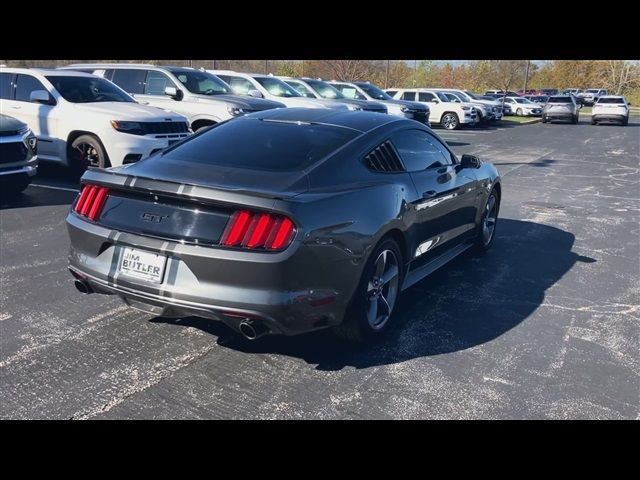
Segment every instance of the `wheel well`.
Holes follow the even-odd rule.
[[[68,153],[71,148],[72,143],[78,138],[83,135],[89,135],[95,137],[98,141],[102,147],[106,155],[106,166],[111,166],[110,160],[109,158],[109,154],[99,136],[92,132],[88,131],[75,130],[75,131],[70,132],[67,138],[66,146],[67,152],[67,162],[71,161],[68,156]]]
[[[194,132],[199,128],[208,126],[216,124],[218,122],[211,120],[204,119],[200,119],[195,121],[191,123],[191,128]]]
[[[501,198],[501,188],[500,183],[495,183],[494,188],[494,190],[496,191],[499,201]]]
[[[458,116],[456,112],[452,111],[446,111],[444,112],[443,112],[442,116],[449,114],[454,114],[454,115]]]
[[[400,248],[401,252],[403,256],[403,263],[407,263],[411,257],[407,249],[407,243],[404,234],[398,229],[392,229],[384,235],[381,241],[388,238],[393,238],[398,244]]]

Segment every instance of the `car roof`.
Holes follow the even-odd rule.
[[[622,95],[604,95],[599,97],[600,99],[607,98],[620,98],[624,100],[624,96]]]
[[[354,129],[364,133],[386,124],[393,122],[406,122],[413,123],[412,121],[392,116],[374,112],[358,111],[349,111],[329,109],[305,108],[288,108],[284,109],[272,109],[250,114],[247,118],[251,117],[266,120],[289,122],[316,123],[338,127]]]
[[[142,63],[77,63],[69,65],[59,68],[64,69],[76,67],[85,68],[150,68],[167,68],[169,67]]]
[[[67,76],[86,77],[95,78],[95,75],[83,72],[79,72],[74,70],[68,69],[70,70],[39,68],[19,68],[10,68],[4,69],[3,67],[3,72],[10,73],[33,73],[44,76]]]

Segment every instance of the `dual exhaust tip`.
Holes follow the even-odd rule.
[[[263,322],[258,321],[251,319],[245,319],[240,323],[238,328],[240,332],[246,339],[251,340],[255,340],[269,333],[269,330]]]
[[[94,291],[92,287],[85,281],[76,279],[74,283],[76,289],[80,292],[84,294],[90,294],[94,293]]]
[[[247,340],[255,340],[269,333],[269,330],[263,322],[258,321],[251,319],[244,319],[239,325],[239,331]],[[83,294],[92,294],[94,291],[90,284],[84,280],[76,279],[74,283],[76,289]]]

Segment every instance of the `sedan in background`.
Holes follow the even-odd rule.
[[[629,115],[629,104],[623,96],[610,96],[608,95],[599,97],[592,109],[591,118],[591,124],[596,125],[600,123],[617,123],[624,126],[628,125]]]
[[[505,105],[509,105],[513,113],[517,116],[542,116],[542,106],[538,103],[533,102],[523,97],[505,97],[504,100]]]
[[[221,321],[251,340],[266,334],[294,334],[330,327],[347,340],[363,341],[382,336],[394,322],[394,313],[400,293],[470,248],[482,253],[493,244],[501,197],[501,183],[496,167],[469,154],[458,158],[430,128],[414,121],[377,113],[311,109],[273,109],[217,124],[148,159],[126,167],[89,171],[82,177],[82,189],[66,219],[71,245],[68,264],[79,292],[118,295],[131,307],[165,317],[199,316]]]
[[[25,190],[30,183],[32,177],[36,175],[38,162],[37,155],[37,140],[35,136],[26,124],[14,118],[0,113],[0,196],[17,194]]]
[[[544,105],[548,100],[549,96],[545,95],[529,95],[531,96],[527,96],[523,97],[535,103],[536,103]]]

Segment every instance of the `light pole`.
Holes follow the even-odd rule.
[[[389,88],[389,76],[390,64],[390,60],[388,60],[386,61],[386,65],[385,84],[385,88]]]
[[[528,78],[530,67],[530,60],[527,60],[526,67],[525,77],[524,86],[524,95],[526,95],[528,83]]]

